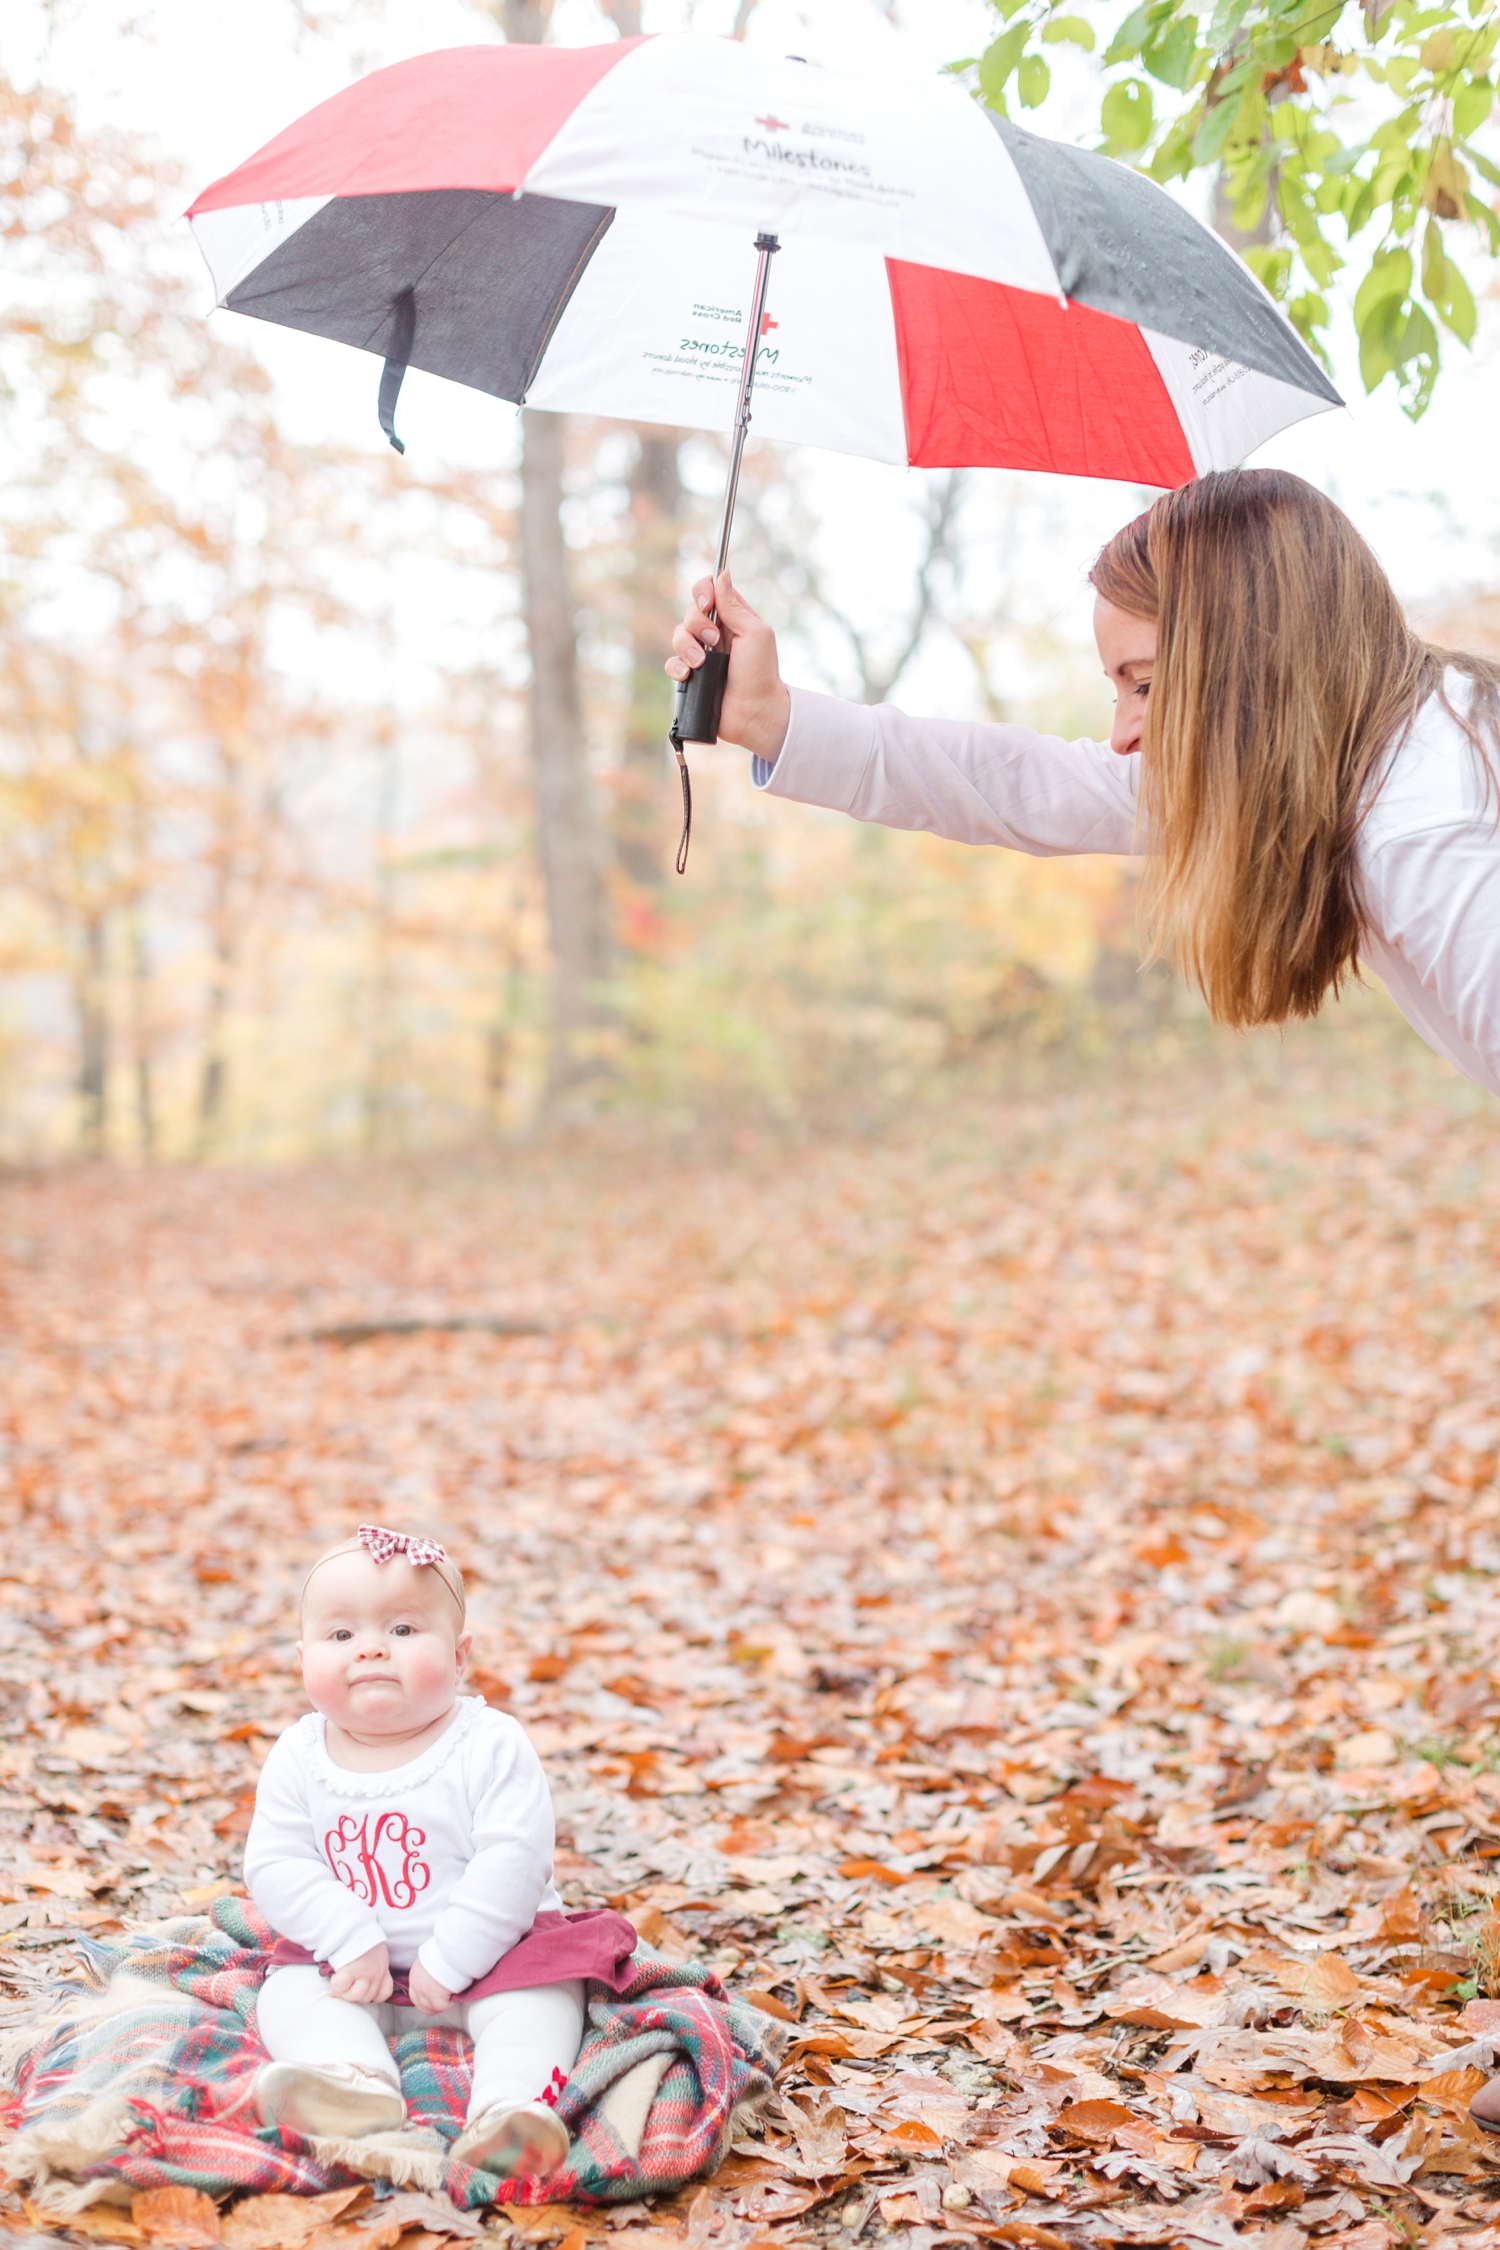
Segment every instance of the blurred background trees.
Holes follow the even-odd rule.
[[[1163,1054],[1196,1033],[1186,1000],[1134,977],[1130,871],[1114,862],[1033,863],[870,830],[758,800],[733,754],[696,760],[700,816],[688,881],[671,875],[677,806],[662,661],[687,578],[703,567],[716,515],[723,447],[705,437],[526,412],[502,466],[482,470],[305,439],[242,323],[204,315],[205,287],[180,217],[188,188],[149,144],[80,122],[64,93],[0,80],[0,542],[0,1159],[49,1154],[265,1160],[320,1150],[389,1150],[527,1131],[631,1105],[673,1125],[868,1116],[986,1067],[1014,1081],[1050,1043],[1090,1041],[1104,1011],[1126,1011]],[[752,448],[737,531],[737,568],[787,639],[798,676],[869,700],[923,692],[940,673],[971,708],[1079,733],[1103,731],[1106,698],[1062,619],[1079,594],[1079,536],[1045,479],[910,475],[876,599],[820,544],[819,497],[805,459]],[[471,0],[477,35],[535,41],[553,30],[551,0]],[[599,0],[622,37],[640,29],[640,0]],[[288,17],[321,38],[325,13],[288,1]],[[1098,502],[1116,522],[1137,500],[1123,491]],[[757,0],[738,0],[731,29],[743,37]]]

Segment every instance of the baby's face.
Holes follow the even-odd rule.
[[[364,1551],[336,1557],[318,1568],[308,1586],[298,1647],[305,1687],[314,1707],[337,1726],[359,1739],[399,1738],[435,1723],[451,1709],[471,1643],[451,1594],[433,1569],[413,1567],[402,1557],[378,1566]]]

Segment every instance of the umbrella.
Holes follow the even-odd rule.
[[[377,71],[312,110],[197,198],[188,215],[223,307],[350,344],[383,358],[378,417],[393,445],[399,383],[408,364],[529,406],[735,433],[715,573],[725,564],[751,399],[762,435],[917,466],[1003,466],[1173,487],[1208,469],[1230,467],[1288,424],[1342,403],[1322,369],[1242,261],[1160,187],[1122,164],[1033,134],[978,106],[953,80],[882,81],[690,33],[579,48],[501,45],[447,49]],[[671,734],[690,811],[683,743],[716,739],[725,658],[684,682]]]

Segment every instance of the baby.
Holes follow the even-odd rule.
[[[470,1647],[463,1580],[441,1545],[368,1526],[315,1561],[303,1586],[300,1664],[312,1711],[281,1735],[263,1766],[243,1867],[253,1901],[302,1964],[273,1968],[261,1990],[258,2031],[271,2059],[255,2082],[261,2118],[308,2135],[358,2135],[400,2128],[406,2113],[388,2036],[425,2021],[466,2028],[475,2044],[467,2124],[452,2155],[506,2177],[548,2174],[564,2160],[569,2136],[550,2105],[577,2058],[585,2016],[581,1978],[494,1991],[500,1961],[542,1914],[562,1911],[552,1878],[555,1821],[540,1760],[516,1720],[458,1692]],[[487,1996],[460,1996],[481,1980]]]

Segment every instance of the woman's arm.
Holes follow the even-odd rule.
[[[1360,884],[1369,935],[1362,952],[1414,1029],[1464,1075],[1500,1095],[1500,845],[1491,811],[1477,818],[1445,822],[1388,839],[1364,855]]]
[[[1139,759],[1087,740],[1069,742],[1018,726],[913,718],[891,706],[860,706],[803,690],[788,691],[780,677],[774,633],[739,596],[725,575],[717,585],[701,580],[685,620],[675,633],[671,676],[684,678],[723,633],[729,638],[730,662],[722,725],[723,736],[751,750],[755,783],[771,793],[836,809],[863,820],[1041,855],[1096,853],[1123,855],[1137,851],[1136,800]],[[719,623],[709,621],[706,605],[716,598]]]

